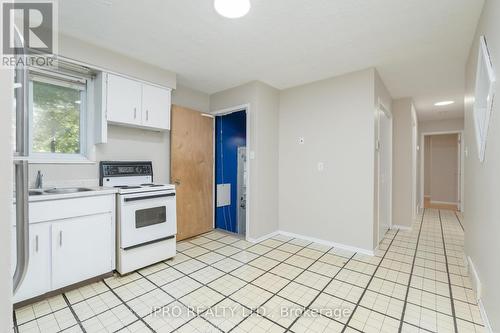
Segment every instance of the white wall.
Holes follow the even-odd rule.
[[[0,332],[10,332],[12,319],[12,306],[11,301],[12,289],[11,254],[11,224],[10,222],[13,196],[12,183],[13,168],[12,165],[12,157],[11,136],[13,89],[13,78],[10,70],[0,69],[0,101],[0,142],[0,173],[3,177],[0,177],[0,274]]]
[[[98,167],[98,162],[105,160],[150,160],[153,162],[154,174],[154,182],[167,183],[170,181],[170,132],[157,132],[139,129],[110,125],[108,128],[108,144],[101,144],[96,146],[96,159],[97,163],[87,164],[30,164],[30,183],[34,184],[37,170],[41,170],[44,175],[45,186],[73,186],[77,184],[84,186],[97,186],[99,176]]]
[[[281,91],[279,122],[279,224],[280,230],[361,248],[369,251],[373,250],[374,193],[374,71],[369,69]],[[324,171],[318,171],[318,162],[324,163]],[[304,137],[305,141],[303,145],[299,144],[299,137]]]
[[[430,193],[432,202],[458,203],[458,174],[459,170],[458,165],[459,161],[458,150],[458,134],[448,134],[446,135],[436,135],[430,136],[430,175]]]
[[[59,55],[74,60],[95,66],[100,69],[111,71],[139,79],[175,89],[176,87],[176,73],[168,71],[136,59],[130,58],[118,53],[108,50],[68,36],[59,35]]]
[[[465,140],[468,152],[465,162],[465,208],[464,212],[465,216],[464,224],[465,230],[465,252],[472,260],[477,270],[482,286],[482,302],[490,320],[494,332],[500,332],[500,289],[498,285],[500,274],[500,266],[498,262],[498,253],[500,253],[500,175],[500,87],[497,82],[493,113],[490,122],[486,148],[486,157],[483,163],[479,162],[475,136],[474,124],[472,116],[472,105],[473,101],[479,37],[485,34],[497,79],[497,81],[500,77],[500,1],[494,0],[486,0],[467,64],[466,71],[465,128]]]
[[[423,121],[419,122],[419,132],[422,133],[441,132],[460,131],[464,129],[464,118],[458,118],[456,119],[435,120],[431,121]]]
[[[249,193],[250,225],[247,235],[250,239],[256,239],[278,230],[278,129],[279,91],[261,82],[251,82],[244,85],[210,95],[210,111],[216,111],[244,104],[250,104],[250,109],[248,114],[250,139],[250,150],[254,155],[254,159],[250,159],[250,189]]]
[[[96,159],[97,163],[91,164],[69,165],[65,164],[38,164],[30,166],[30,181],[33,185],[37,170],[42,171],[46,185],[62,186],[80,184],[86,186],[97,185],[98,179],[98,162],[104,160],[152,160],[155,173],[155,181],[165,183],[170,181],[170,132],[157,132],[110,125],[108,131],[108,144],[96,145]],[[59,52],[62,56],[96,66],[101,69],[113,71],[143,80],[176,89],[176,74],[140,61],[136,59],[132,59],[116,53],[76,39],[60,35]],[[180,86],[173,93],[172,99],[174,103],[182,104],[192,108],[200,108],[200,111],[208,111],[209,96],[185,87]]]
[[[413,220],[413,202],[414,198],[413,191],[413,178],[414,176],[412,171],[414,167],[413,152],[412,124],[413,122],[412,115],[413,101],[409,98],[401,98],[393,101],[392,107],[393,121],[393,221],[393,225],[397,225],[405,227],[411,227]]]
[[[177,87],[172,93],[172,104],[178,105],[184,107],[198,111],[203,112],[210,112],[210,96],[204,93],[181,85],[177,85]]]

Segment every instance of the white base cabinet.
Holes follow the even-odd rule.
[[[15,303],[42,295],[49,292],[95,277],[111,272],[115,269],[115,195],[104,195],[94,197],[67,199],[30,203],[30,255],[27,273],[20,287],[14,297]],[[15,263],[16,250],[15,225],[12,229],[12,249],[13,263]]]
[[[51,289],[50,279],[51,269],[51,263],[50,224],[46,223],[30,225],[30,259],[27,271],[24,279],[14,298],[14,302],[18,302],[22,300],[29,299],[45,293]],[[15,270],[16,254],[16,227],[12,228],[12,251],[13,255],[12,266],[12,270]]]
[[[111,213],[103,214],[76,218],[54,223],[52,225],[52,288],[57,289],[104,274],[112,270],[112,251],[110,244],[114,235],[112,228],[112,222]]]

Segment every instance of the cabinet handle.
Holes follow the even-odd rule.
[[[39,249],[39,237],[37,234],[35,237],[35,252],[38,253]]]
[[[150,120],[149,119],[149,110],[146,110],[146,121]]]
[[[62,247],[63,239],[63,234],[61,230],[59,233],[60,238],[59,236],[60,239],[59,244],[60,242],[60,247]]]
[[[138,108],[134,107],[134,119],[136,119],[137,115],[137,109]]]

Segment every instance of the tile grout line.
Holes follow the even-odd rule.
[[[274,293],[268,290],[262,288],[252,283],[264,275],[264,274],[249,282],[253,286],[257,287],[271,293],[271,296],[263,302],[260,306],[264,305],[268,302],[274,297],[278,296],[286,300],[299,306],[301,305],[285,297],[278,295],[279,291],[280,292],[292,283],[298,283],[294,281],[300,276],[300,275],[306,271],[316,263],[333,249],[333,247],[329,247],[328,251],[323,252],[323,254],[312,262],[306,269],[299,268],[303,271],[295,277],[293,279],[289,280],[283,277],[272,273],[271,270],[280,265],[287,262],[284,262],[290,258],[287,258],[271,268],[267,273],[275,275],[288,281],[285,286],[284,286]],[[287,331],[287,327],[284,326],[267,317],[263,316],[265,318],[269,320],[283,328]],[[297,251],[294,255],[308,247],[306,246],[301,249],[301,250]],[[238,326],[236,326],[229,330],[228,333],[234,330]],[[254,309],[251,313],[257,313]],[[317,291],[317,289],[311,288]],[[292,265],[290,266],[297,267]]]
[[[459,217],[458,216],[457,212],[455,210],[454,214],[462,229],[462,231],[466,232],[465,231],[464,227]]]
[[[438,210],[439,219],[441,231],[442,240],[446,263],[447,272],[448,276],[448,283],[450,295],[451,304],[451,308],[453,317],[455,333],[458,333],[458,328],[454,302],[450,275],[448,266],[448,262],[446,252],[446,245],[444,233],[443,224],[441,216],[441,212],[442,211]]]
[[[301,268],[295,265],[285,262],[290,258],[295,255],[297,255],[304,258],[308,258],[297,253],[304,249],[308,249],[315,250],[308,246],[314,243],[309,243],[306,245],[297,245],[290,242],[297,238],[292,238],[287,241],[276,240],[283,243],[275,247],[272,247],[267,245],[261,244],[263,246],[270,249],[262,254],[258,254],[254,252],[248,251],[248,249],[259,244],[255,244],[245,248],[240,248],[232,245],[238,241],[231,243],[225,243],[218,240],[225,237],[225,236],[218,239],[211,239],[210,243],[211,242],[215,242],[219,243],[224,246],[229,246],[240,251],[230,255],[221,254],[214,251],[216,250],[212,250],[197,244],[191,242],[189,243],[194,245],[188,249],[184,250],[184,251],[188,250],[197,246],[207,250],[211,252],[214,252],[222,256],[223,258],[187,274],[179,270],[168,264],[168,260],[159,262],[159,263],[163,263],[167,266],[165,268],[148,275],[151,275],[170,268],[174,269],[184,275],[165,284],[165,285],[181,279],[185,277],[189,277],[189,274],[195,273],[208,267],[225,259],[230,259],[235,260],[243,264],[241,266],[233,270],[234,271],[242,266],[247,265],[254,267],[250,262],[259,258],[264,257],[270,259],[277,260],[267,256],[271,251],[277,250],[281,246],[288,243],[301,247],[301,249],[293,253],[291,252],[279,250],[291,255],[284,260],[280,261],[280,263],[285,263],[290,265],[294,267]],[[246,262],[237,259],[231,258],[235,255],[244,252],[249,252],[258,256],[250,261]],[[184,254],[182,251],[180,252],[188,258],[190,258],[186,260],[194,260],[198,262],[202,262],[196,258],[198,257],[193,257],[187,254]],[[49,315],[53,312],[45,315],[38,318],[33,319],[24,323],[22,325],[44,317]],[[117,287],[119,288],[132,283],[137,280],[133,280]],[[234,277],[235,276],[229,273],[233,271],[231,271],[228,273],[217,268],[218,267],[212,267],[226,274],[229,274]],[[358,259],[353,258],[354,261],[372,265],[372,264],[357,260]],[[104,293],[100,293],[88,298],[89,299],[93,298]],[[148,293],[144,293],[131,299],[135,299],[144,295]],[[367,276],[370,276],[363,272],[353,271]],[[323,274],[314,272],[315,273],[328,278],[330,277]],[[88,318],[87,319],[93,318],[101,314],[101,313],[95,315]],[[74,304],[78,304],[86,300],[79,301]],[[475,304],[467,302],[463,302],[468,304],[475,305]],[[330,249],[323,253],[327,253],[332,250]],[[458,285],[456,286],[459,287],[466,288],[466,287]],[[294,281],[296,283],[303,285],[302,283]],[[350,282],[344,282],[351,285],[353,285]],[[191,292],[194,292],[200,288],[197,288]],[[391,260],[401,262],[392,258]],[[399,282],[390,281],[395,283],[400,284]],[[270,274],[277,275],[271,272],[268,272]],[[432,293],[436,295],[443,296],[443,295]],[[382,278],[380,278],[385,281],[389,281]],[[434,281],[441,282],[443,281],[435,280]],[[244,280],[241,280],[249,283],[251,283]],[[415,289],[422,290],[422,289],[415,288]],[[350,271],[352,270],[345,268]],[[314,250],[320,252],[322,251]],[[110,308],[114,309],[115,307]],[[398,247],[400,246],[394,245]],[[159,287],[163,287],[163,285]],[[190,293],[183,296],[190,294]]]
[[[122,303],[128,310],[132,312],[134,316],[136,316],[138,320],[140,320],[143,324],[154,332],[156,331],[136,313],[116,292],[103,280],[103,282],[106,286]],[[125,327],[128,327],[128,325],[125,325]],[[136,322],[135,320],[134,323]]]
[[[421,221],[417,238],[417,243],[416,241],[412,267],[409,278],[404,302],[403,306],[403,310],[401,316],[400,323],[398,331],[400,333],[402,333],[402,330],[404,322],[405,313],[408,301],[409,293],[410,291],[412,278],[415,265],[415,261],[416,261],[419,243],[424,222],[425,212],[426,214],[426,209],[424,208],[422,215]]]
[[[310,307],[317,299],[326,289],[340,272],[341,272],[352,259],[356,254],[355,252],[344,264],[341,268],[330,280],[322,289],[318,295],[304,308],[302,313],[300,317],[295,318],[293,322],[288,326],[287,332],[291,331],[291,329],[303,314],[306,310],[307,311]],[[328,318],[329,319],[335,321],[334,319]]]
[[[350,316],[345,324],[344,329],[343,327],[342,333],[344,333],[353,317],[361,302],[368,289],[369,286],[376,274],[391,247],[391,246],[399,233],[399,230],[397,230],[391,241],[388,246],[378,265],[377,265],[375,270],[367,283]]]
[[[204,287],[206,287],[215,292],[225,297],[222,300],[214,304],[214,306],[227,299],[231,300],[245,308],[249,309],[248,307],[230,298],[230,296],[242,289],[254,281],[267,273],[279,264],[276,265],[261,274],[251,281],[247,281],[233,275],[231,273],[246,265],[249,265],[249,263],[243,263],[235,259],[233,259],[241,263],[241,265],[227,272],[223,271],[217,267],[213,267],[212,265],[225,259],[232,259],[231,256],[235,255],[236,253],[229,256],[221,255],[225,257],[224,258],[197,270],[190,273],[189,274],[199,271],[207,267],[211,267],[221,272],[225,275],[229,275],[246,283],[243,287],[239,288],[229,295],[227,296],[214,289],[209,285],[212,281],[207,284],[201,282],[185,274],[173,266],[169,266],[178,272],[184,275],[182,278],[185,277],[192,279],[201,285],[201,286],[182,296],[181,298],[191,294]],[[162,287],[158,287],[158,285],[152,281],[146,276],[141,273],[142,272],[137,271],[137,273],[154,285],[161,289],[180,303],[187,308],[189,308],[183,303],[172,295],[165,291]],[[197,317],[200,317],[204,320],[208,322],[213,326],[214,325],[200,315],[209,310],[207,309],[200,314],[183,324],[177,329],[186,325]],[[259,255],[251,261],[263,257],[269,259],[271,259],[264,256],[276,248],[272,248],[265,246],[271,250]],[[283,242],[279,246],[286,244],[295,239],[293,237],[287,241]],[[298,252],[307,247],[305,246],[301,246],[301,249],[292,254],[293,255]],[[238,253],[246,251],[246,249],[239,249],[240,251]],[[192,259],[197,260],[195,258],[185,255]],[[173,303],[172,301],[166,305]],[[269,320],[276,324],[278,324],[271,320]],[[247,319],[246,317],[242,321]],[[250,265],[251,267],[255,266]],[[175,280],[182,279],[180,278]],[[280,264],[283,262],[279,262]],[[168,282],[170,283],[174,281]],[[259,288],[261,287],[255,286]]]
[[[67,305],[82,331],[84,333],[86,333],[86,331],[81,321],[72,307],[69,301],[64,293],[63,292],[62,296]]]
[[[19,333],[19,330],[17,322],[17,317],[14,309],[12,316],[13,316],[13,327],[14,333]]]

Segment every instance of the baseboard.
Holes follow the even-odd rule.
[[[470,274],[473,286],[473,290],[475,291],[481,315],[487,332],[493,333],[493,331],[485,309],[481,298],[482,296],[482,285],[480,281],[479,276],[471,257],[469,256],[467,259],[467,264],[468,270]]]
[[[475,292],[478,299],[480,299],[482,295],[482,289],[481,284],[478,273],[473,262],[471,257],[469,256],[467,259],[468,265],[468,269],[470,273],[473,289]]]
[[[482,317],[485,329],[490,333],[494,333],[490,322],[487,315],[483,304],[481,299],[477,301],[479,306],[481,317]]]
[[[283,231],[279,231],[278,233],[285,236],[301,239],[312,242],[324,245],[349,251],[354,252],[356,252],[372,256],[374,256],[374,251],[356,247],[351,246],[339,243],[328,241],[320,239],[314,237],[306,236],[294,233]]]
[[[392,225],[391,229],[396,229],[404,231],[411,231],[412,229],[412,227],[410,226],[394,225]]]
[[[430,203],[433,204],[437,204],[452,205],[457,205],[460,203],[456,202],[452,202],[440,201],[435,201],[431,200]]]
[[[279,234],[279,231],[275,231],[265,235],[258,238],[255,238],[247,237],[246,240],[252,243],[258,243],[266,240],[275,236]]]

